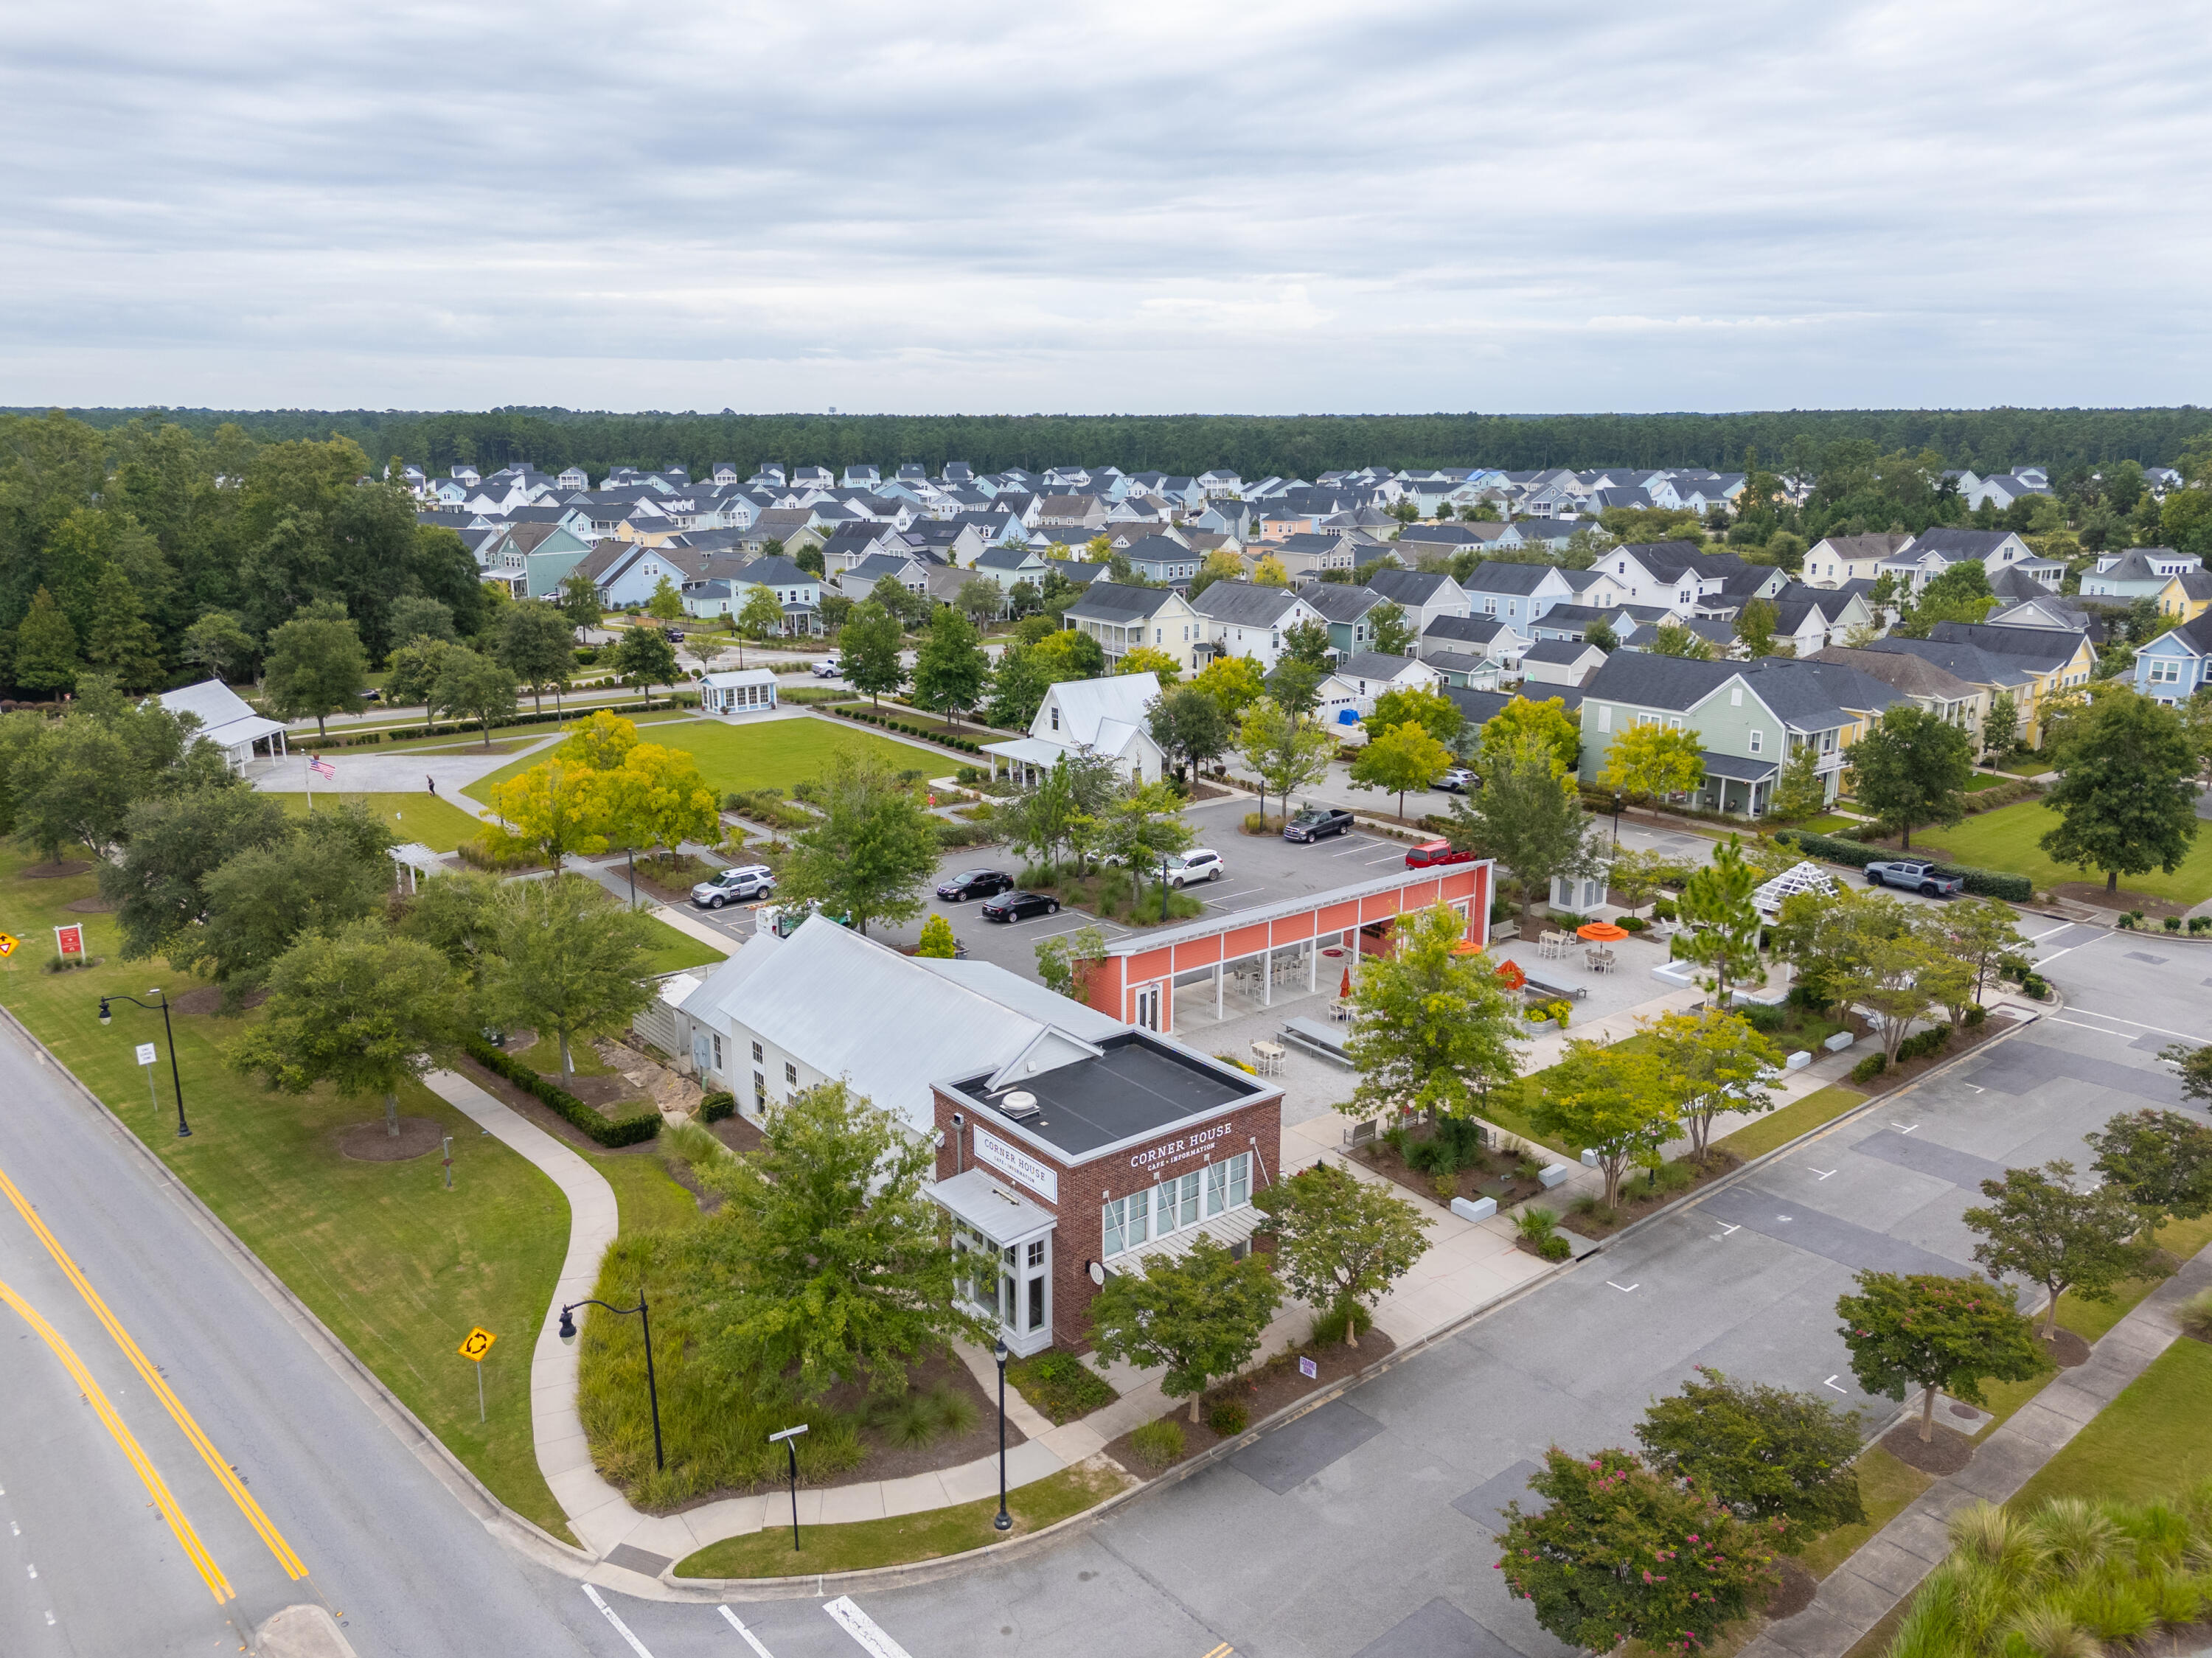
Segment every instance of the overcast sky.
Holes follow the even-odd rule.
[[[1960,3],[1207,4],[621,6],[65,5],[0,4],[0,403],[944,411],[1497,411],[2212,403],[2212,4]]]

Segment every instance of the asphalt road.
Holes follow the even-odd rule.
[[[1583,1264],[1357,1392],[1182,1485],[1134,1504],[1051,1552],[926,1586],[860,1596],[861,1611],[909,1658],[992,1654],[1207,1655],[1221,1646],[1268,1658],[1402,1658],[1449,1654],[1558,1658],[1559,1650],[1497,1584],[1489,1524],[1546,1446],[1623,1443],[1645,1404],[1705,1363],[1887,1413],[1852,1388],[1832,1307],[1859,1266],[1958,1268],[1972,1258],[1960,1217],[1982,1173],[2081,1151],[2080,1135],[2119,1109],[2179,1103],[2178,1085],[2154,1051],[2170,1039],[2212,1040],[2203,992],[2212,955],[2181,944],[2029,920],[2044,963],[2069,1005],[1964,1065]],[[756,1652],[714,1606],[601,1594],[626,1635],[569,1579],[496,1540],[378,1417],[131,1146],[13,1040],[0,1035],[9,1104],[0,1116],[0,1165],[54,1243],[0,1190],[0,1283],[70,1349],[235,1596],[220,1603],[71,1370],[13,1302],[0,1305],[0,1653],[216,1654],[285,1603],[323,1600],[362,1655],[600,1654],[614,1658]],[[734,1608],[772,1658],[854,1658],[872,1649],[814,1600]],[[117,1331],[132,1339],[307,1574],[297,1580],[125,1353]],[[114,1321],[105,1326],[54,1254],[66,1250]]]

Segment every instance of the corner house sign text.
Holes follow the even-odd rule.
[[[1224,1122],[1178,1139],[1164,1141],[1133,1155],[1129,1160],[1132,1167],[1149,1173],[1203,1155],[1233,1131],[1233,1124]]]
[[[979,1125],[974,1130],[975,1155],[979,1162],[988,1163],[1055,1204],[1059,1201],[1057,1173],[1048,1166],[994,1136]]]

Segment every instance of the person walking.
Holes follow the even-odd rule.
[[[436,793],[434,775],[426,775],[426,781],[428,786],[428,793],[434,797]]]

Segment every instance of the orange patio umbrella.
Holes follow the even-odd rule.
[[[1584,925],[1577,930],[1577,936],[1585,940],[1600,943],[1607,943],[1622,940],[1631,936],[1626,930],[1611,922],[1599,921]]]

